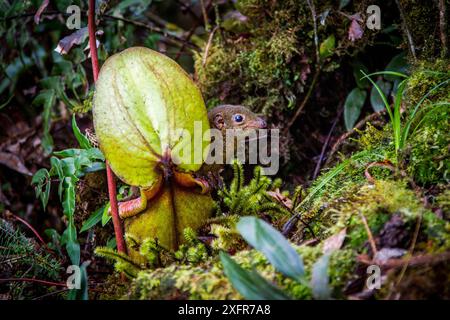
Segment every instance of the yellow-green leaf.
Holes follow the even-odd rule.
[[[93,103],[94,126],[101,149],[116,175],[128,184],[143,187],[151,187],[162,173],[155,169],[159,166],[161,157],[167,152],[179,147],[190,140],[192,148],[187,160],[183,158],[177,166],[178,171],[195,172],[201,167],[202,161],[193,161],[194,148],[201,152],[209,143],[209,138],[198,144],[193,143],[195,122],[201,125],[201,136],[209,127],[207,112],[200,91],[189,77],[176,62],[165,56],[148,48],[133,47],[111,56],[102,66],[96,86]],[[179,130],[184,130],[191,136],[181,135]]]

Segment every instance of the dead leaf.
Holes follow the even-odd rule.
[[[352,22],[348,31],[348,38],[353,42],[358,39],[362,38],[364,32],[362,28],[358,22],[357,19],[352,19]]]
[[[67,54],[74,45],[78,45],[82,43],[87,39],[88,35],[88,31],[87,27],[84,27],[68,36],[67,36],[60,40],[55,50],[57,52],[62,55]]]
[[[34,20],[35,24],[39,24],[40,23],[41,15],[46,8],[49,4],[49,0],[44,0],[41,4],[36,13],[34,16]]]
[[[324,254],[330,253],[334,251],[338,250],[341,248],[346,236],[346,228],[344,228],[338,233],[324,240],[323,249],[324,250],[322,250]]]
[[[290,209],[292,209],[292,200],[282,194],[278,188],[274,191],[267,191],[267,194],[280,202],[287,208]]]
[[[374,257],[374,261],[380,264],[382,264],[386,262],[391,259],[397,259],[403,257],[407,252],[408,251],[400,248],[383,248],[377,252]]]
[[[13,154],[5,152],[0,152],[0,164],[2,164],[10,168],[11,169],[23,174],[31,176],[32,174],[26,167],[22,161],[19,157]]]

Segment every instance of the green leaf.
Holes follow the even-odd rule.
[[[102,226],[105,226],[109,221],[112,217],[108,212],[108,211],[110,207],[110,203],[108,202],[104,207],[102,215],[102,220],[101,218],[102,224]]]
[[[66,177],[64,180],[64,196],[62,206],[63,204],[63,211],[65,215],[69,218],[73,216],[75,209],[75,182],[73,178],[71,177]]]
[[[346,99],[344,106],[344,117],[346,128],[348,131],[352,130],[356,122],[359,117],[367,95],[366,91],[358,88],[354,88],[349,94]]]
[[[406,74],[409,68],[409,65],[406,58],[406,54],[407,53],[403,52],[393,57],[386,67],[385,70],[403,74]],[[392,74],[385,74],[385,79],[390,81],[394,81],[396,78],[396,76]]]
[[[43,168],[37,171],[33,176],[31,183],[33,185],[35,185],[35,191],[36,197],[41,199],[42,205],[45,211],[48,202],[51,184],[50,177],[50,175],[47,169]]]
[[[114,237],[110,238],[107,242],[106,247],[112,249],[116,249],[117,246],[116,239],[117,238]]]
[[[319,53],[321,58],[324,59],[332,55],[334,51],[335,45],[335,38],[334,34],[332,34],[323,41],[320,45]]]
[[[75,225],[74,224],[72,220],[68,225],[67,229],[64,231],[63,236],[66,245],[66,249],[72,264],[77,265],[79,265],[80,259],[80,246],[77,240],[76,229]]]
[[[304,276],[304,267],[303,262],[300,256],[281,233],[266,222],[258,218],[249,216],[250,217],[242,217],[236,226],[238,231],[246,241],[256,249],[264,254],[274,267],[277,270],[289,277],[298,281],[301,281]]]
[[[103,213],[104,209],[105,206],[102,206],[93,212],[89,218],[84,222],[80,231],[80,233],[88,230],[94,226],[102,220]]]
[[[316,261],[313,266],[312,269],[311,287],[313,296],[316,299],[322,300],[331,298],[331,289],[329,283],[328,266],[329,268],[329,258],[330,258],[329,254],[325,254]]]
[[[385,106],[383,100],[375,86],[371,89],[370,99],[371,105],[374,111],[378,112],[385,109]],[[392,87],[392,85],[390,82],[379,79],[376,83],[380,88],[387,97]]]
[[[72,119],[72,128],[75,136],[79,144],[82,149],[88,149],[92,148],[90,141],[87,138],[84,134],[82,134],[78,126],[77,125],[75,117],[75,114],[73,114]]]
[[[193,147],[182,156],[174,152],[170,153],[179,171],[194,172],[201,168],[202,159],[192,159],[196,154],[201,156],[209,145],[208,139],[203,139],[203,143],[194,143],[194,125],[201,123],[199,134],[207,133],[209,126],[206,108],[200,91],[193,81],[177,63],[166,56],[147,48],[136,47],[125,50],[108,58],[102,66],[96,86],[92,109],[95,131],[105,156],[116,175],[129,185],[138,185],[142,187],[151,187],[162,175],[156,169],[160,164],[160,158],[168,150],[179,150],[188,143]],[[175,134],[177,128],[188,134]]]
[[[42,141],[42,146],[46,155],[50,154],[53,148],[53,140],[50,134],[51,120],[51,113],[52,109],[56,102],[56,92],[52,88],[48,90],[42,90],[37,97],[33,100],[32,105],[43,105],[43,132],[44,130]]]
[[[224,270],[225,275],[226,275],[235,289],[248,300],[285,300],[291,299],[278,288],[266,280],[255,271],[247,271],[241,267],[235,262],[224,252],[220,252],[220,257]]]
[[[367,79],[361,78],[361,70],[365,71],[366,73],[368,72],[368,68],[359,61],[356,61],[353,65],[353,73],[357,87],[362,88],[360,89],[368,88],[369,84],[369,82]]]

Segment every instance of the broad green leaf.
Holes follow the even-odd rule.
[[[320,45],[319,53],[321,58],[324,59],[332,55],[334,51],[335,45],[335,38],[334,34],[332,34],[323,41]]]
[[[409,68],[409,65],[406,58],[406,54],[407,53],[403,52],[393,57],[391,61],[388,64],[385,69],[387,71],[398,72],[396,73],[406,74]],[[395,75],[389,74],[385,74],[384,78],[390,81],[394,81],[397,77]]]
[[[102,220],[102,218],[105,206],[103,206],[93,212],[89,218],[84,222],[80,231],[80,233],[88,230],[94,226]]]
[[[237,229],[244,239],[257,250],[263,253],[274,267],[283,274],[300,282],[304,276],[304,267],[302,259],[291,245],[281,233],[266,222],[255,217],[242,217],[237,225]]]
[[[73,114],[72,119],[72,128],[75,136],[79,144],[82,149],[88,149],[92,148],[92,147],[89,141],[85,135],[81,133],[81,132],[77,125],[75,117],[75,114]]]
[[[202,165],[202,159],[193,159],[194,154],[203,155],[203,151],[209,145],[208,139],[203,139],[203,143],[194,143],[194,124],[201,125],[200,136],[204,134],[209,128],[207,113],[200,91],[182,68],[171,59],[148,48],[137,47],[127,49],[110,57],[102,66],[96,86],[93,102],[93,113],[95,130],[100,146],[112,169],[119,178],[131,186],[150,187],[160,178],[161,174],[157,168],[160,164],[160,158],[166,153],[189,143],[193,148],[181,159],[173,159],[179,171],[190,172],[197,171]],[[181,135],[179,129],[189,134]]]
[[[224,270],[225,274],[235,289],[248,300],[286,300],[290,298],[279,289],[261,276],[255,271],[247,271],[241,267],[235,262],[224,252],[220,252],[220,257]]]
[[[375,86],[371,89],[370,99],[371,105],[374,111],[378,112],[385,109],[385,106],[383,100]],[[390,82],[379,79],[376,83],[380,88],[387,97],[392,87],[392,85]]]
[[[344,117],[346,128],[349,132],[353,128],[356,122],[359,117],[367,95],[366,91],[358,88],[354,88],[349,94],[346,99],[344,106]]]
[[[325,254],[316,261],[313,266],[312,271],[311,285],[312,293],[314,298],[322,300],[331,298],[331,290],[329,282],[329,276],[328,272],[329,262],[330,257],[329,254]]]

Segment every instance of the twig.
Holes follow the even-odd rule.
[[[442,47],[442,56],[445,58],[447,55],[448,48],[447,47],[447,33],[446,12],[446,1],[444,0],[439,0],[439,17],[440,35]]]
[[[116,190],[116,185],[113,173],[107,161],[106,163],[107,179],[109,197],[111,208],[111,214],[113,222],[117,246],[118,252],[126,253],[126,247],[122,230],[121,222],[119,217],[118,210]],[[89,34],[89,42],[91,57],[93,73],[94,82],[96,82],[99,74],[99,69],[97,51],[95,33],[95,0],[89,0],[88,28]]]
[[[364,174],[366,178],[370,184],[374,184],[375,182],[375,180],[370,173],[369,169],[373,167],[380,167],[388,169],[392,171],[393,172],[395,172],[395,168],[389,160],[384,160],[386,161],[376,162],[372,162],[366,166],[366,170],[365,168]]]
[[[317,69],[314,76],[313,80],[310,86],[306,95],[292,118],[285,128],[284,131],[284,135],[285,133],[286,135],[290,128],[294,123],[305,107],[310,97],[318,79],[318,77],[320,73],[320,69]]]
[[[413,39],[407,25],[407,22],[400,4],[398,0],[396,0],[396,3],[400,13],[400,16],[403,22],[405,32],[407,36],[408,41],[411,53],[415,61],[416,60],[417,60]]]
[[[330,161],[335,152],[339,149],[340,145],[350,136],[356,132],[368,122],[377,118],[385,114],[386,113],[385,109],[381,110],[381,111],[370,114],[363,119],[358,122],[351,131],[349,131],[340,136],[331,149],[331,150],[327,157],[327,160],[325,164],[326,166]]]
[[[318,37],[317,26],[317,20],[315,8],[313,0],[307,0],[308,5],[310,9],[313,21],[313,26],[314,38],[316,57],[316,62],[318,66],[320,63],[319,43]]]
[[[218,28],[218,26],[215,26],[211,32],[209,36],[207,44],[205,48],[205,50],[202,61],[202,66],[204,67],[206,64],[207,59],[209,54],[209,50],[211,46],[213,38],[215,33]]]
[[[321,65],[319,49],[319,43],[317,31],[317,22],[315,9],[314,5],[313,0],[307,0],[308,5],[311,11],[312,18],[313,22],[314,38],[316,58],[316,70],[310,87],[306,95],[291,120],[288,124],[284,130],[284,134],[287,134],[290,128],[294,123],[305,107],[316,84],[321,69]]]
[[[375,256],[377,252],[376,244],[375,243],[372,233],[370,229],[367,221],[365,217],[360,210],[358,212],[362,220],[364,226],[368,235],[368,239],[372,249],[372,256]]]
[[[2,278],[4,279],[0,279],[0,282],[26,282],[37,283],[49,286],[56,286],[63,287],[67,287],[67,284],[65,283],[60,283],[43,280],[39,279],[31,278]]]
[[[323,162],[323,157],[324,159],[325,152],[331,139],[331,136],[343,112],[343,107],[341,106],[331,127],[324,144],[323,144],[321,152],[314,171],[312,179],[314,180],[317,176],[319,172],[321,167],[321,163]]]
[[[208,32],[209,28],[208,18],[206,10],[204,3],[204,0],[200,0],[201,9],[202,11],[202,15],[204,20],[205,30],[207,30]]]
[[[43,246],[47,248],[47,245],[43,239],[33,226],[23,219],[16,215],[11,212],[8,212],[8,215],[10,215],[16,220],[22,223],[23,224],[32,231],[35,236],[36,236]]]
[[[450,260],[450,252],[444,252],[439,254],[426,254],[418,255],[406,258],[394,259],[390,259],[386,261],[373,261],[373,259],[369,259],[366,255],[362,255],[357,257],[358,262],[368,265],[377,264],[381,267],[385,269],[399,268],[404,266],[407,259],[409,266],[413,267],[422,265],[427,264],[435,264]]]
[[[411,245],[409,251],[409,253],[405,260],[406,260],[403,266],[397,281],[396,284],[398,286],[403,278],[404,275],[408,266],[413,255],[418,236],[419,233],[422,220],[422,212],[421,212],[418,217],[414,234]]]

